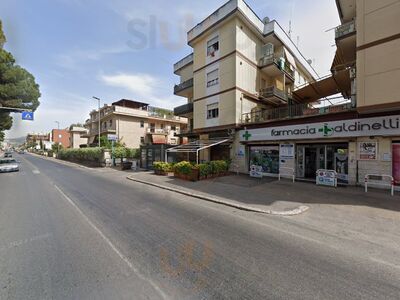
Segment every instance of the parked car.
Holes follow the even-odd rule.
[[[4,157],[5,158],[12,158],[12,153],[10,152],[5,152]]]
[[[1,158],[0,161],[0,173],[11,172],[15,172],[19,171],[19,165],[17,161],[15,159],[11,158]]]

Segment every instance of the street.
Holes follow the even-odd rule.
[[[14,156],[21,161],[21,172],[0,174],[0,299],[400,299],[400,268],[370,260],[367,255],[355,253],[323,241],[324,233],[294,227],[290,218],[271,216],[237,210],[128,181],[121,172],[103,169],[93,170],[66,165],[28,154]]]

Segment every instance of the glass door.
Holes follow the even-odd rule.
[[[297,173],[297,177],[302,178],[306,177],[305,176],[305,147],[303,146],[297,146],[297,167],[296,169]]]

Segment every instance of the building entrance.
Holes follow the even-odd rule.
[[[298,178],[311,179],[315,179],[317,169],[324,169],[335,170],[338,174],[338,181],[344,183],[348,183],[348,144],[311,144],[307,145],[297,145],[297,157],[296,174]]]

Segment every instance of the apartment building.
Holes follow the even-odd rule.
[[[90,118],[85,122],[85,127],[89,132],[80,136],[88,139],[88,145],[97,145],[99,131],[98,129],[99,115],[100,117],[100,133],[103,137],[109,134],[115,134],[121,143],[130,148],[138,148],[142,145],[151,144],[164,144],[179,145],[181,138],[174,135],[179,134],[181,129],[185,129],[187,125],[187,119],[179,117],[173,115],[173,112],[165,109],[149,106],[149,104],[125,99],[122,99],[109,105],[105,104],[100,110],[93,110],[90,114]]]
[[[71,127],[70,125],[69,132],[70,136],[69,137],[69,148],[77,149],[81,147],[82,146],[87,146],[88,140],[87,138],[82,137],[82,136],[87,134],[88,133],[86,128],[80,126],[76,126],[72,125]]]
[[[231,0],[224,5],[188,32],[188,43],[193,49],[193,53],[174,64],[174,73],[180,76],[180,83],[174,87],[174,94],[187,98],[187,104],[175,108],[174,113],[189,118],[188,132],[182,133],[190,138],[203,140],[228,138],[229,141],[201,152],[201,160],[206,160],[218,158],[233,158],[239,146],[238,130],[242,127],[244,117],[247,121],[258,120],[263,111],[282,107],[286,109],[288,105],[294,103],[293,92],[296,86],[315,80],[317,75],[307,60],[300,52],[276,20],[271,20],[267,17],[261,20],[243,0]],[[241,171],[245,171],[247,164],[240,158]]]
[[[263,175],[275,176],[279,173],[293,172],[297,179],[315,181],[317,170],[336,170],[339,181],[344,184],[363,184],[365,174],[380,174],[393,175],[396,182],[400,184],[400,84],[400,25],[400,1],[344,0],[336,1],[341,24],[335,30],[335,41],[337,48],[329,76],[319,77],[288,36],[275,20],[258,18],[248,5],[240,0],[231,0],[188,32],[188,44],[193,47],[193,53],[174,65],[174,73],[181,76],[181,83],[175,87],[175,94],[188,97],[188,103],[175,109],[175,113],[191,118],[188,134],[194,138],[206,139],[225,136],[231,141],[226,147],[234,164],[241,172],[249,173],[251,166],[258,166]],[[213,150],[204,151],[202,159],[211,159]],[[343,98],[334,101],[339,96]]]
[[[282,111],[267,111],[263,114],[275,113],[274,122],[251,122],[240,134],[241,145],[249,151],[247,164],[261,164],[264,172],[276,174],[284,169],[294,170],[296,178],[315,180],[317,170],[336,170],[339,181],[345,184],[363,184],[366,174],[391,175],[400,184],[400,87],[397,83],[400,79],[400,1],[346,0],[336,0],[341,24],[335,30],[335,41],[337,48],[333,61],[330,75],[311,82],[294,90],[293,97],[298,103],[284,112],[282,117]],[[341,103],[328,103],[324,99],[340,92],[344,99]],[[269,144],[264,146],[251,146],[258,143]]]
[[[53,129],[51,133],[51,141],[54,143],[60,143],[60,146],[61,144],[63,148],[68,148],[70,143],[70,133],[68,129]]]

